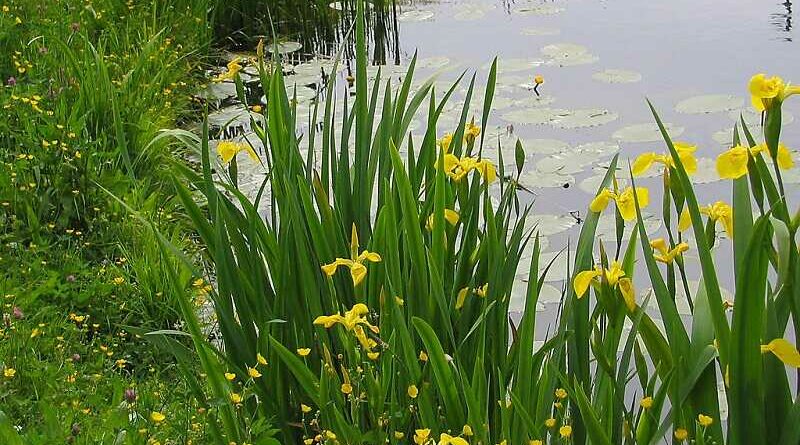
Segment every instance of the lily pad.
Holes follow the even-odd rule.
[[[560,30],[556,28],[536,27],[526,27],[528,28],[523,28],[520,32],[521,35],[530,36],[549,36],[556,35],[560,34]]]
[[[733,129],[724,129],[713,133],[712,138],[713,140],[726,147],[730,147],[733,146]]]
[[[541,59],[523,58],[499,58],[497,62],[497,73],[506,73],[532,70],[534,68],[542,65],[545,61]],[[491,68],[492,62],[489,62],[482,67],[487,70]]]
[[[562,116],[569,114],[569,110],[548,108],[524,108],[506,113],[501,116],[502,119],[515,124],[528,124],[539,125],[548,123]]]
[[[417,68],[438,69],[443,68],[447,66],[451,63],[451,59],[445,56],[436,56],[434,57],[421,58],[417,60],[416,65]]]
[[[706,184],[719,181],[721,180],[716,168],[716,162],[714,159],[706,158],[699,158],[697,162],[697,170],[690,178],[693,183],[698,184]]]
[[[543,107],[551,104],[555,102],[556,98],[550,95],[542,94],[538,96],[532,92],[526,97],[524,97],[515,101],[514,105],[520,107],[528,108],[535,107]]]
[[[401,13],[398,17],[398,20],[402,22],[414,22],[427,21],[433,19],[435,14],[431,11],[417,10],[410,10]]]
[[[478,5],[468,5],[460,7],[459,11],[452,17],[458,21],[471,21],[480,19],[485,16],[486,8],[482,6]]]
[[[540,236],[546,236],[548,237],[569,230],[577,224],[577,220],[572,216],[568,214],[561,215],[553,214],[536,214],[534,215],[529,215],[525,224],[526,230],[534,229],[534,233],[538,232]]]
[[[605,69],[605,70],[597,72],[592,75],[592,78],[599,81],[609,83],[634,83],[642,80],[642,75],[638,72],[620,69]]]
[[[729,95],[721,95],[716,94],[712,95],[702,95],[689,98],[681,101],[676,105],[675,110],[680,113],[697,114],[720,112],[733,110],[741,108],[744,104],[744,100],[740,97]]]
[[[578,186],[582,190],[594,196],[597,192],[600,187],[605,176],[605,174],[603,173],[588,177],[581,181]],[[618,178],[617,183],[619,187],[625,187],[627,184],[627,180],[623,178]]]
[[[582,65],[596,63],[600,58],[596,56],[585,52],[584,54],[572,55],[567,54],[554,57],[546,63],[549,65],[564,67]]]
[[[522,140],[523,148],[526,154],[541,154],[545,155],[559,153],[568,150],[569,146],[566,142],[554,139],[531,139],[529,140]]]
[[[616,131],[612,134],[612,138],[625,142],[653,142],[664,141],[657,124],[653,123],[646,123],[644,124],[638,124],[624,127]],[[665,123],[664,125],[669,135],[673,138],[679,136],[684,132],[684,128],[670,123]]]
[[[587,154],[595,154],[601,156],[611,156],[619,152],[620,148],[618,144],[613,142],[600,141],[602,142],[593,142],[581,144],[575,147],[575,151]]]
[[[520,177],[520,183],[528,188],[567,188],[575,183],[575,179],[572,175],[556,171],[554,172],[543,172],[536,169],[532,169],[522,173]]]
[[[271,53],[283,54],[287,54],[295,52],[302,48],[302,44],[298,42],[290,41],[286,41],[282,42],[272,43],[266,45],[266,49]]]
[[[605,109],[582,109],[572,111],[569,115],[560,117],[552,121],[552,124],[558,128],[569,129],[593,127],[609,123],[617,119],[618,114]]]
[[[540,52],[546,56],[551,57],[557,57],[566,55],[569,56],[573,56],[587,53],[588,49],[584,46],[572,43],[557,43],[547,45],[541,48]]]
[[[514,10],[516,14],[525,15],[553,15],[558,14],[564,11],[564,8],[559,7],[552,5],[545,5],[526,6],[520,7]]]

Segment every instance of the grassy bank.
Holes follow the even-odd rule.
[[[202,436],[201,417],[187,401],[185,384],[177,380],[173,357],[158,350],[141,335],[146,331],[175,328],[180,317],[173,299],[167,294],[158,249],[152,234],[133,222],[109,192],[145,212],[178,245],[186,247],[184,225],[172,199],[169,164],[174,155],[162,144],[148,145],[158,131],[195,114],[189,96],[210,41],[207,1],[146,2],[117,0],[34,2],[10,0],[0,4],[0,103],[4,117],[0,122],[0,258],[3,324],[0,328],[0,366],[5,370],[0,389],[0,435],[2,443],[175,443]],[[168,417],[162,423],[152,420],[151,412],[164,412]]]

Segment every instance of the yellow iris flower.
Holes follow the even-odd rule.
[[[368,337],[362,326],[366,326],[375,334],[380,333],[379,328],[369,323],[365,316],[369,313],[368,307],[362,303],[357,303],[348,311],[342,316],[338,312],[331,315],[325,315],[316,317],[312,324],[322,326],[327,329],[331,328],[337,324],[341,324],[348,331],[353,332],[356,338],[365,350],[369,353],[373,352],[372,349],[378,345],[376,341]]]
[[[438,143],[441,148],[444,152],[445,153],[449,153],[449,149],[452,142],[453,135],[449,133],[445,133],[438,141]]]
[[[578,298],[582,298],[586,293],[592,284],[599,285],[601,276],[607,282],[610,287],[619,289],[628,308],[632,311],[636,307],[635,298],[635,293],[632,282],[629,278],[625,277],[625,273],[618,261],[613,261],[610,268],[604,270],[600,265],[591,270],[581,272],[577,274],[573,282],[573,288]]]
[[[794,345],[782,338],[776,338],[765,345],[761,345],[761,352],[766,353],[770,352],[776,356],[780,360],[784,363],[795,368],[800,368],[800,354]]]
[[[729,238],[733,239],[733,211],[731,206],[722,201],[718,201],[713,204],[701,207],[700,208],[700,213],[708,216],[713,221],[721,221],[725,231]],[[678,228],[680,232],[687,230],[692,224],[688,208],[684,207],[679,219]]]
[[[359,285],[363,280],[368,272],[364,262],[379,262],[382,260],[379,254],[365,250],[359,254],[357,253],[358,245],[358,239],[356,227],[353,224],[351,235],[351,258],[336,258],[332,263],[321,266],[323,272],[330,277],[334,275],[339,266],[344,266],[349,268],[354,287]]]
[[[231,141],[220,141],[217,146],[217,152],[225,166],[241,151],[246,151],[251,159],[255,162],[259,160],[258,156],[251,146],[247,143],[239,143]]]
[[[639,176],[647,172],[654,163],[660,163],[664,165],[665,170],[675,166],[674,162],[670,153],[658,154],[654,152],[649,152],[641,154],[637,157],[632,166],[632,172],[634,176]],[[697,146],[682,142],[674,142],[674,146],[677,152],[683,166],[687,173],[691,175],[695,173],[697,169],[697,160],[694,154]]]
[[[479,136],[481,131],[481,127],[476,125],[472,122],[467,122],[465,129],[465,140],[467,143],[471,143],[475,141],[475,139]]]
[[[654,257],[657,261],[667,264],[671,264],[677,256],[678,256],[689,249],[689,245],[683,241],[671,249],[668,246],[666,241],[662,238],[651,240],[650,244],[653,249],[659,253],[654,255]]]
[[[747,174],[749,160],[751,156],[756,156],[762,152],[766,152],[769,157],[770,153],[765,144],[760,144],[749,148],[741,145],[737,145],[722,153],[718,157],[716,163],[717,172],[722,179],[737,179]],[[785,169],[790,169],[793,165],[793,161],[790,153],[787,147],[783,144],[779,144],[778,153],[778,163],[780,168]]]
[[[751,101],[756,110],[764,112],[769,109],[776,103],[779,105],[786,98],[794,94],[800,93],[800,87],[785,83],[781,77],[777,76],[768,77],[762,72],[751,77],[748,88],[751,95]]]
[[[457,224],[461,216],[455,210],[449,209],[444,209],[444,218],[449,224],[453,226]],[[427,218],[426,225],[427,230],[432,231],[434,226],[434,214],[432,214]]]
[[[454,437],[449,435],[445,433],[441,433],[438,445],[469,445],[469,443],[464,439],[460,437]]]
[[[460,159],[454,155],[445,153],[444,164],[445,173],[456,181],[460,181],[464,177],[473,170],[477,170],[487,183],[493,182],[496,178],[497,173],[495,167],[490,161],[483,159],[480,160],[472,157],[464,157]]]
[[[631,186],[620,193],[616,193],[609,189],[604,189],[594,198],[590,204],[590,210],[594,212],[603,212],[608,205],[609,201],[614,200],[620,213],[624,220],[629,221],[636,219],[636,211],[634,199],[634,190]],[[636,190],[636,194],[641,208],[646,207],[649,203],[649,190],[639,186]]]
[[[235,78],[236,74],[242,70],[241,62],[242,58],[237,56],[227,64],[227,71],[217,76],[212,80],[215,82],[221,82],[225,80],[229,80]]]

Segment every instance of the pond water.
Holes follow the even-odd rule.
[[[800,58],[792,27],[792,2],[707,0],[703,1],[565,0],[549,1],[467,0],[399,2],[389,45],[380,44],[400,66],[384,66],[383,72],[396,86],[415,51],[419,53],[417,84],[436,74],[436,91],[442,94],[463,70],[477,71],[474,119],[479,122],[483,92],[492,57],[499,56],[497,89],[489,121],[481,124],[486,135],[485,155],[497,161],[497,144],[512,163],[514,142],[521,139],[528,155],[521,182],[533,191],[534,213],[546,243],[541,264],[557,257],[562,248],[576,242],[582,218],[611,157],[619,151],[622,166],[644,151],[667,151],[644,99],[649,97],[668,126],[674,139],[698,145],[699,170],[694,179],[701,206],[718,200],[731,201],[731,182],[718,180],[715,157],[730,146],[733,123],[743,114],[757,134],[759,118],[752,110],[747,91],[749,76],[762,71],[800,82]],[[307,128],[315,90],[306,86],[320,81],[319,70],[331,68],[329,59],[299,63],[285,81],[292,88],[297,85],[299,121]],[[568,264],[565,253],[557,259],[541,299],[541,321],[536,325],[540,339],[553,330]],[[660,169],[653,168],[650,175],[637,182],[651,189],[651,201],[647,226],[652,238],[666,235],[655,213],[660,214],[661,190]],[[800,126],[793,119],[800,116],[800,100],[790,100],[785,104],[783,139],[790,148],[800,148]],[[723,287],[733,290],[732,247],[719,226],[721,239],[715,249]],[[454,131],[468,83],[467,78],[440,119],[439,136]],[[241,162],[242,188],[257,190],[264,175]],[[514,290],[512,310],[522,309],[527,267],[524,260]],[[792,203],[800,196],[800,167],[783,176]],[[613,216],[610,208],[602,219],[597,237],[613,245]],[[699,263],[693,248],[684,255],[691,280],[699,279]],[[236,117],[237,109],[223,109],[210,117],[219,124]],[[422,139],[425,115],[411,124],[416,146]],[[218,96],[236,94],[231,83],[217,84]],[[538,97],[530,88],[536,74],[545,77]],[[679,311],[689,319],[689,305],[679,296]],[[344,89],[344,72],[337,75]],[[637,276],[647,276],[640,267]],[[258,138],[248,137],[256,146]]]

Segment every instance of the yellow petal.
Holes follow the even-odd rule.
[[[636,209],[633,197],[633,188],[629,187],[623,191],[616,200],[619,211],[624,220],[629,221],[636,219]],[[636,195],[638,199],[640,208],[645,208],[649,203],[649,190],[642,187],[637,187],[636,191]]]
[[[780,169],[787,170],[793,168],[794,164],[790,150],[781,142],[778,147],[777,158],[777,162]]]
[[[458,212],[455,211],[450,209],[445,209],[444,214],[445,221],[446,219],[450,225],[456,225],[458,222],[460,217],[458,213]]]
[[[350,266],[350,271],[354,286],[358,286],[362,282],[365,277],[367,273],[367,269],[364,265],[359,263],[353,262]]]
[[[482,160],[474,164],[474,168],[476,168],[487,183],[492,183],[496,178],[497,173],[494,165],[490,161],[486,160]]]
[[[593,279],[601,275],[600,271],[595,269],[595,270],[584,271],[577,274],[573,282],[574,290],[578,298],[582,298],[588,289]]]
[[[697,170],[697,160],[695,156],[690,152],[683,153],[679,153],[679,158],[685,170],[688,175],[693,175]]]
[[[614,198],[614,194],[611,190],[607,189],[603,189],[592,201],[589,207],[592,212],[602,212],[607,206],[610,199]]]
[[[365,250],[358,257],[360,261],[359,262],[367,261],[372,262],[381,262],[382,260],[379,254]]]
[[[668,250],[668,249],[666,241],[662,238],[658,238],[658,239],[651,240],[650,245],[652,248],[659,252],[663,254],[669,251]]]
[[[455,309],[458,310],[462,308],[466,297],[469,293],[470,288],[466,287],[461,289],[458,293],[456,302]]]
[[[333,276],[340,265],[350,266],[349,265],[352,261],[352,260],[340,258],[337,258],[334,262],[326,265],[321,266],[322,271],[328,276]]]
[[[749,158],[749,154],[748,149],[740,145],[739,144],[718,156],[716,164],[718,174],[723,179],[736,179],[746,175],[748,171],[747,167]]]
[[[733,239],[734,232],[733,229],[733,221],[732,216],[729,214],[725,216],[723,216],[719,219],[722,221],[724,229],[730,239]]]
[[[800,368],[800,354],[797,350],[796,347],[786,340],[782,338],[776,338],[766,345],[761,346],[762,353],[771,352],[784,363],[795,368]]]
[[[684,207],[679,217],[678,230],[682,232],[690,228],[692,224],[691,217],[687,207]]]
[[[337,313],[333,315],[327,316],[318,316],[313,322],[314,325],[320,325],[326,328],[330,328],[337,323],[342,321],[343,317]]]
[[[653,152],[648,152],[642,154],[638,156],[632,165],[632,174],[635,176],[639,176],[647,171],[652,165],[657,155]]]

